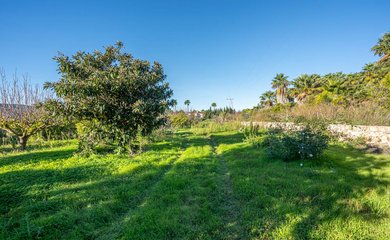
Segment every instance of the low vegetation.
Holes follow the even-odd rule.
[[[245,142],[257,147],[264,147],[270,159],[278,159],[286,161],[301,160],[303,161],[308,160],[315,160],[320,157],[323,152],[327,147],[331,136],[326,127],[327,126],[320,121],[298,123],[296,124],[284,129],[283,128],[259,129],[258,125],[251,125],[243,129],[243,131],[245,138]]]

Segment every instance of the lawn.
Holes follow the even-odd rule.
[[[32,147],[25,153],[7,153],[0,156],[0,239],[390,239],[390,155],[368,154],[341,144],[333,145],[327,150],[322,158],[315,162],[286,162],[268,159],[263,149],[254,148],[242,142],[242,134],[234,132],[216,133],[210,136],[194,134],[190,132],[180,132],[160,142],[152,143],[145,152],[133,157],[104,153],[86,158],[73,156],[78,144],[74,141],[55,142],[42,147]]]

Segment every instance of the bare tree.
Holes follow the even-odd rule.
[[[0,68],[0,129],[4,130],[9,134],[17,136],[19,141],[20,149],[23,150],[26,148],[27,142],[30,137],[39,131],[47,127],[58,124],[58,119],[54,116],[50,116],[50,113],[43,106],[44,101],[50,98],[49,94],[41,88],[32,86],[29,78],[26,74],[20,78],[15,74],[13,77],[12,81],[8,81],[4,70]]]

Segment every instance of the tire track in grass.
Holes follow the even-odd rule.
[[[216,152],[216,149],[218,144],[211,135],[210,140],[209,140],[213,150],[213,154],[216,156],[219,161],[218,174],[220,175],[219,192],[221,201],[219,206],[223,213],[224,227],[223,231],[225,235],[223,239],[248,239],[242,227],[240,219],[240,211],[238,203],[234,196],[232,184],[232,181],[230,177],[230,173],[226,162],[224,158]]]

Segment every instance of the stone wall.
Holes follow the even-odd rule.
[[[390,126],[373,126],[355,125],[357,126],[342,124],[331,124],[328,128],[331,132],[338,136],[342,139],[352,139],[361,138],[365,139],[368,144],[377,146],[381,147],[390,148]],[[295,129],[298,127],[293,124],[295,123],[287,122],[252,122],[252,124],[260,126],[266,128],[273,128],[277,127],[285,129]],[[250,126],[251,122],[242,122],[241,124],[244,126]]]

